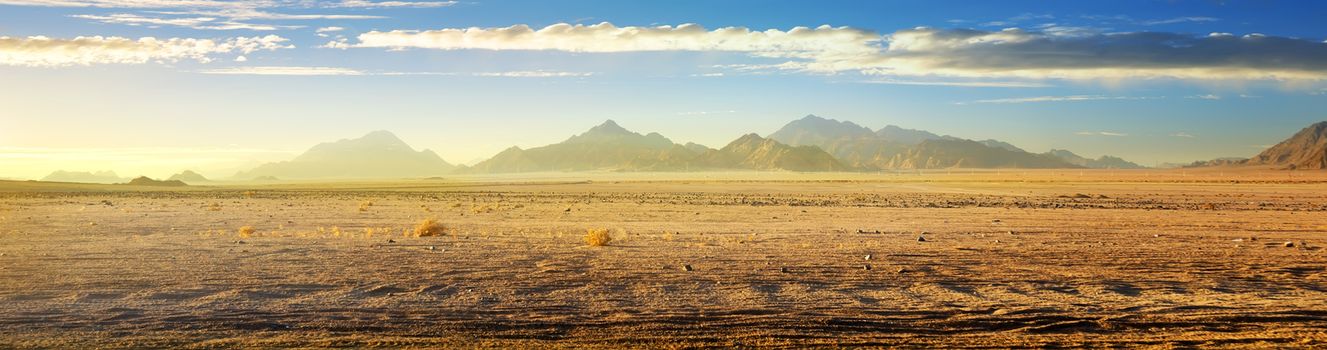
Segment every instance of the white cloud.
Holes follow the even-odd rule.
[[[1075,133],[1076,135],[1089,136],[1104,136],[1121,137],[1128,136],[1128,134],[1115,132],[1103,131],[1081,131]]]
[[[1197,137],[1193,135],[1185,132],[1178,132],[1170,134],[1170,136],[1174,137],[1189,138],[1193,138]]]
[[[345,30],[345,28],[336,26],[331,26],[327,27],[321,27],[316,29],[315,32],[317,33],[321,33],[336,32]]]
[[[246,56],[242,55],[238,56],[233,60],[236,62],[247,62],[248,60],[248,58]]]
[[[595,73],[587,72],[532,71],[477,72],[471,73],[447,72],[389,72],[367,71],[349,68],[339,67],[305,66],[241,66],[201,70],[197,73],[219,75],[257,75],[280,76],[464,76],[510,78],[541,78],[584,77],[591,76]]]
[[[301,28],[302,26],[275,25],[259,24],[222,20],[216,17],[191,17],[175,18],[149,17],[132,14],[111,14],[109,15],[72,15],[73,18],[88,19],[103,23],[136,26],[148,25],[149,26],[164,25],[177,26],[203,30],[245,30],[266,31]]]
[[[1214,100],[1218,100],[1222,99],[1222,97],[1218,95],[1210,94],[1205,94],[1203,95],[1198,95],[1188,96],[1185,98],[1192,99]]]
[[[360,34],[355,40],[339,40],[324,45],[331,48],[361,48],[465,50],[541,50],[596,53],[659,51],[703,51],[743,53],[757,58],[781,58],[790,60],[775,67],[768,64],[745,64],[747,70],[773,69],[817,73],[857,72],[888,77],[919,76],[1034,80],[1055,79],[1112,80],[1133,79],[1327,81],[1327,45],[1316,41],[1252,34],[1239,37],[1218,34],[1202,36],[1159,32],[1102,33],[1092,28],[1049,25],[1037,31],[1012,28],[998,31],[920,28],[896,31],[888,36],[848,27],[798,27],[786,31],[775,29],[761,31],[740,27],[727,27],[710,30],[695,24],[649,27],[618,27],[608,23],[577,25],[562,23],[536,29],[523,25],[495,28],[449,28],[421,31],[409,30],[375,31]]]
[[[44,67],[103,64],[139,64],[151,62],[174,62],[186,59],[209,63],[214,55],[230,53],[246,54],[261,50],[274,50],[294,47],[284,44],[288,39],[273,35],[261,37],[241,37],[222,40],[183,38],[160,39],[149,37],[136,39],[120,37],[105,37],[97,36],[62,39],[40,36],[24,37],[0,37],[0,65]]]
[[[1052,102],[1067,102],[1088,101],[1111,100],[1136,100],[1157,99],[1157,97],[1119,96],[1091,95],[1070,95],[1068,96],[1044,96],[1013,98],[989,99],[955,103],[958,104],[1008,104],[1029,103]]]
[[[273,75],[296,76],[329,76],[366,75],[361,71],[347,68],[329,67],[311,67],[289,66],[259,66],[255,67],[232,67],[198,71],[205,74],[230,75]]]
[[[946,81],[924,80],[909,80],[887,79],[881,79],[879,80],[866,80],[860,82],[871,84],[904,85],[933,86],[975,87],[1012,88],[1036,88],[1053,87],[1049,84],[1036,82],[1012,81]]]
[[[792,58],[817,62],[825,62],[873,55],[879,52],[880,35],[854,28],[822,26],[816,28],[798,27],[785,31],[776,29],[757,31],[741,27],[728,27],[710,30],[694,23],[675,26],[637,27],[619,27],[607,22],[593,25],[559,23],[536,30],[524,24],[501,28],[452,28],[424,31],[401,30],[387,31],[373,31],[360,34],[356,43],[340,42],[329,43],[324,47],[341,48],[381,48],[398,49],[413,48],[451,50],[471,49],[494,50],[540,50],[599,53],[658,51],[711,51],[744,53],[759,57]]]

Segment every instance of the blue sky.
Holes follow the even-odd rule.
[[[1327,4],[1309,1],[842,1],[314,1],[0,0],[0,105],[0,177],[33,178],[55,170],[102,170],[161,176],[189,167],[220,178],[257,162],[284,159],[316,143],[358,136],[373,130],[389,129],[417,148],[432,148],[450,162],[470,162],[514,145],[530,147],[556,142],[610,118],[631,129],[719,147],[746,132],[769,133],[789,121],[811,113],[877,128],[891,124],[973,139],[997,138],[1035,152],[1061,147],[1087,156],[1116,155],[1148,165],[1253,154],[1326,115],[1327,30],[1322,23]]]

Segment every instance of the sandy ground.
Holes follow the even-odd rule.
[[[1125,180],[1114,173],[1096,172],[1075,177],[1048,173],[832,177],[643,179],[637,177],[526,179],[212,187],[167,191],[128,187],[14,183],[0,185],[0,348],[449,347],[801,347],[805,346],[982,347],[1113,346],[1142,347],[1327,347],[1327,248],[1327,176],[1274,174],[1223,180],[1224,174],[1135,173]],[[448,223],[452,235],[418,238],[402,235],[426,217]],[[587,247],[582,237],[587,228],[612,228],[615,240],[607,247]],[[237,232],[243,225],[255,228],[247,238]]]

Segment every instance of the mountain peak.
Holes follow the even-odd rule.
[[[378,144],[404,144],[404,142],[392,132],[384,130],[376,130],[368,133],[358,139],[362,141]]]
[[[790,122],[768,137],[772,139],[792,146],[813,145],[826,149],[831,143],[846,139],[856,139],[874,137],[873,132],[869,129],[852,122],[825,118],[814,115],[808,115],[802,118]]]
[[[1254,165],[1268,165],[1296,169],[1327,169],[1327,120],[1309,125],[1289,138],[1264,151],[1250,160],[1247,164]]]

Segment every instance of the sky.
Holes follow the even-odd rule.
[[[808,113],[876,128],[892,125],[979,140],[996,138],[1034,152],[1065,148],[1085,156],[1116,155],[1145,165],[1253,155],[1327,115],[1327,3],[1316,1],[690,1],[89,0],[0,0],[0,178],[35,179],[55,170],[100,171],[163,177],[188,168],[219,179],[264,162],[288,159],[317,143],[357,137],[375,130],[390,130],[417,149],[430,148],[451,163],[473,163],[514,145],[527,148],[558,142],[609,119],[637,132],[659,132],[678,143],[695,142],[718,148],[746,133],[768,134]]]

